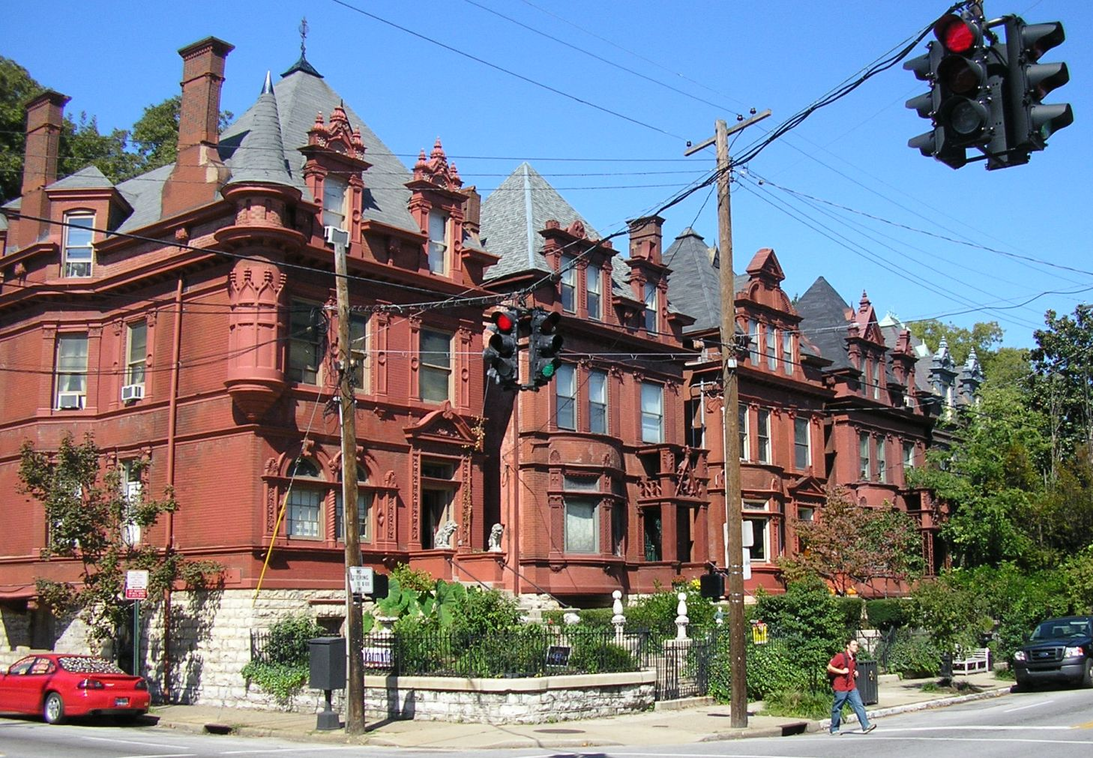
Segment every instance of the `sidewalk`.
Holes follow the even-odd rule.
[[[564,748],[600,746],[680,744],[763,736],[782,736],[827,729],[827,721],[756,715],[762,704],[750,704],[747,728],[731,729],[729,705],[712,704],[707,698],[689,701],[661,704],[655,711],[609,718],[527,725],[497,725],[418,721],[393,721],[368,723],[364,735],[346,736],[343,730],[316,731],[317,715],[199,706],[173,705],[154,707],[150,714],[159,728],[332,743],[414,748],[485,749],[514,748]],[[968,683],[967,694],[923,691],[923,686],[936,680],[900,680],[894,676],[880,676],[878,684],[879,703],[866,708],[871,719],[911,711],[1007,694],[1013,683],[986,673],[956,677],[953,684]],[[852,714],[844,730],[856,731]]]

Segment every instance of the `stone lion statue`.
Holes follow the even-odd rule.
[[[451,541],[458,527],[455,521],[448,521],[439,527],[434,536],[434,547],[437,549],[453,549]]]
[[[504,530],[504,526],[499,523],[495,523],[492,527],[489,537],[488,552],[498,553],[503,552],[501,542]]]

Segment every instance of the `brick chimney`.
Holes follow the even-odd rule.
[[[217,153],[220,101],[226,58],[234,46],[214,37],[209,37],[178,50],[184,62],[183,71],[178,150],[175,166],[163,190],[162,211],[164,218],[213,201],[228,175]]]
[[[642,259],[658,265],[661,263],[662,241],[662,227],[664,219],[658,216],[649,216],[628,221],[630,245],[630,258],[635,259]]]
[[[49,202],[43,188],[57,180],[59,144],[63,121],[63,110],[70,98],[53,90],[47,90],[27,104],[26,137],[20,212],[28,216],[43,218],[49,218]],[[13,225],[11,240],[13,248],[21,249],[33,244],[50,229],[48,223],[25,219],[21,219]]]

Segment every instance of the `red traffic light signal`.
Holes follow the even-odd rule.
[[[488,367],[487,374],[500,386],[505,389],[519,389],[519,355],[518,330],[522,314],[519,310],[507,309],[499,309],[492,314],[491,318],[493,322],[492,331],[483,354],[483,358]]]

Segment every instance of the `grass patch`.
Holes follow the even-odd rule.
[[[789,717],[799,717],[813,719],[820,719],[830,715],[833,695],[829,693],[791,690],[779,693],[773,693],[765,700],[762,715]]]

